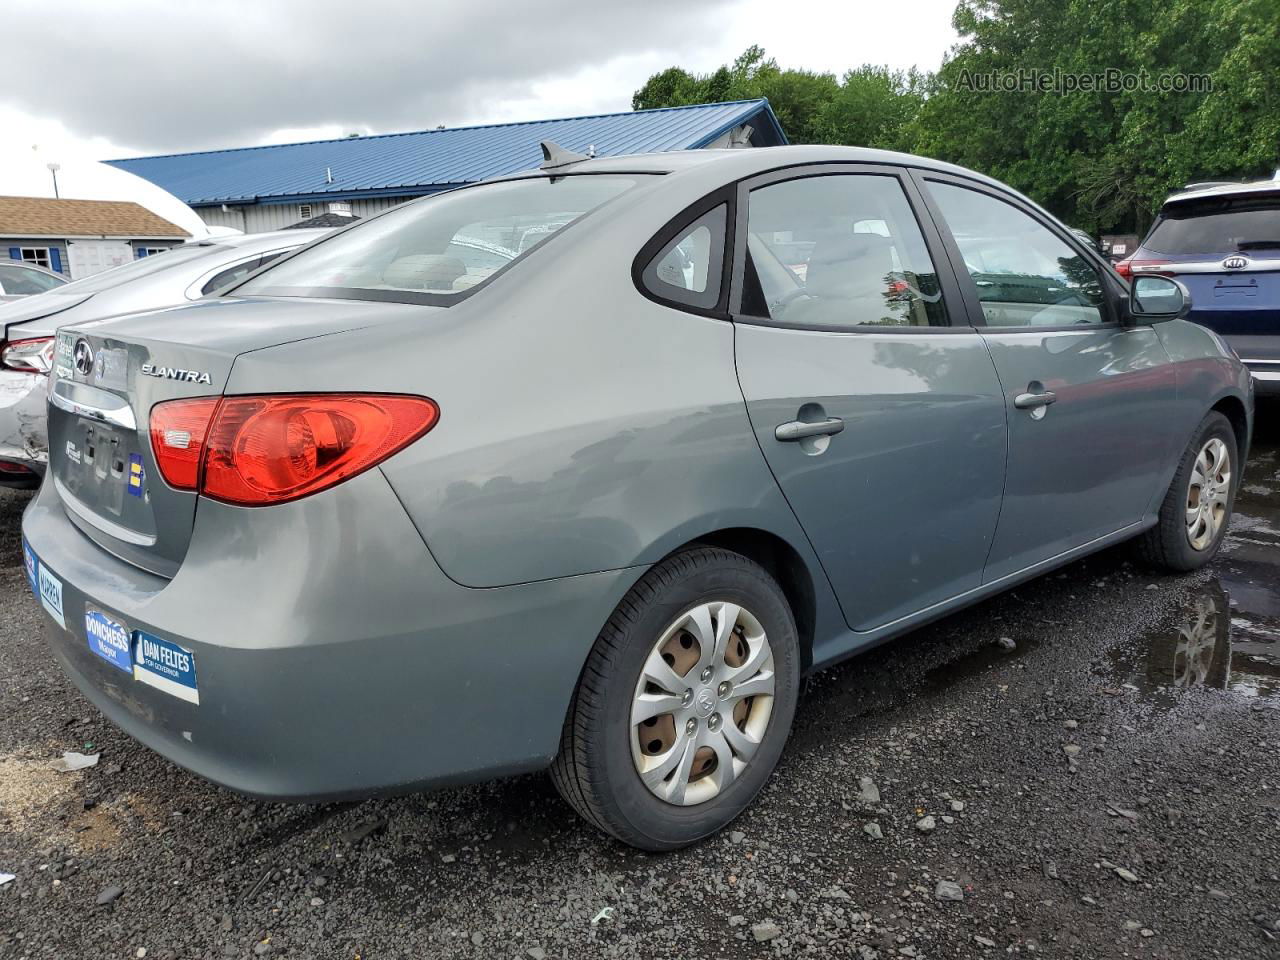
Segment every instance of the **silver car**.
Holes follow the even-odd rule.
[[[75,282],[56,285],[40,295],[0,307],[0,486],[31,487],[39,485],[47,460],[45,405],[48,372],[51,367],[56,329],[63,325],[101,322],[117,316],[166,307],[214,295],[275,258],[329,232],[325,230],[290,230],[193,242]],[[6,265],[0,262],[0,283],[4,283]]]
[[[1216,334],[1180,319],[1189,303],[1176,281],[1144,276],[1130,289],[1097,254],[1047,212],[988,177],[918,157],[850,148],[792,147],[586,159],[550,148],[544,169],[413,201],[281,259],[220,298],[172,311],[59,330],[50,398],[50,477],[23,516],[25,562],[55,656],[79,688],[121,729],[183,766],[240,792],[312,800],[404,790],[550,768],[562,795],[591,823],[637,847],[669,850],[710,834],[739,814],[767,780],[789,735],[802,676],[1101,548],[1135,538],[1148,562],[1175,572],[1203,566],[1222,542],[1249,445],[1253,406],[1249,374]]]
[[[43,293],[69,283],[67,278],[59,273],[37,265],[11,260],[0,260],[0,304]]]

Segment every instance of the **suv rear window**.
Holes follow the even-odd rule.
[[[1243,251],[1265,249],[1280,249],[1280,197],[1224,198],[1166,206],[1142,246],[1149,251],[1170,254],[1213,254],[1222,255]]]
[[[255,276],[231,292],[236,296],[330,297],[448,305],[485,282],[557,232],[638,184],[638,176],[573,175],[503,181],[457,190],[407,204],[332,237]]]

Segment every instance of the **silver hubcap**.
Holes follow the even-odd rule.
[[[647,788],[662,800],[679,805],[701,804],[719,794],[742,773],[761,743],[771,716],[775,681],[772,652],[763,627],[750,612],[733,603],[712,600],[683,613],[661,635],[649,653],[635,690],[631,712],[631,751],[636,770]]]
[[[1225,442],[1214,437],[1205,444],[1196,459],[1189,485],[1186,512],[1186,526],[1189,543],[1196,550],[1204,550],[1212,545],[1226,520],[1231,481],[1229,456]]]

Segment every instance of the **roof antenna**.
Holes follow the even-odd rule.
[[[544,159],[539,168],[546,170],[555,169],[591,159],[591,156],[582,154],[567,150],[551,141],[541,141],[540,145]]]

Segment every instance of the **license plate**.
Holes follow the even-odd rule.
[[[135,631],[133,647],[133,671],[135,679],[192,704],[199,704],[194,654],[178,645],[142,631]]]
[[[84,620],[86,637],[90,651],[126,673],[133,673],[130,632],[127,626],[117,619],[101,610],[86,605]]]

